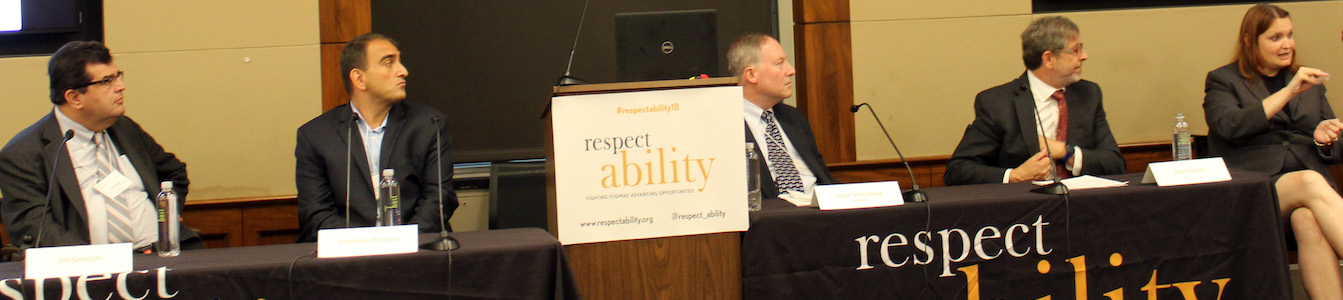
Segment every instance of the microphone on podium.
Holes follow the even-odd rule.
[[[562,86],[582,84],[586,84],[587,82],[571,76],[572,65],[581,32],[590,0],[586,0],[580,17],[580,21],[578,25],[578,30],[575,35],[575,39],[573,44],[564,75],[560,77],[557,83],[557,86]]]
[[[564,74],[557,81],[556,86],[563,86],[587,84],[586,81],[571,76],[572,65],[581,32],[590,0],[585,0],[578,27],[575,38]],[[545,119],[549,114],[552,108],[552,103],[548,100],[547,103],[539,117],[539,119]]]
[[[891,145],[895,150],[906,168],[911,178],[912,189],[908,192],[904,192],[904,198],[909,200],[910,202],[921,203],[928,201],[928,197],[924,192],[920,191],[915,176],[909,163],[903,156],[886,129],[875,113],[872,107],[867,103],[850,106],[850,113],[856,113],[861,107],[866,106],[869,110],[887,138]]]

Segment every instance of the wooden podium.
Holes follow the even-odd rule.
[[[578,287],[585,299],[742,299],[740,233],[723,233],[571,245],[565,247]],[[553,87],[555,96],[635,92],[640,91],[728,86],[737,85],[737,77],[691,80],[674,80],[562,86]],[[547,184],[549,222],[552,233],[557,236],[556,201],[553,125],[547,121]]]

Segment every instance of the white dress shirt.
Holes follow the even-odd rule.
[[[74,137],[66,145],[82,194],[88,218],[90,244],[105,244],[109,243],[106,203],[109,199],[93,187],[104,178],[99,178],[96,154],[97,145],[93,141],[94,132],[69,118],[58,109],[53,110],[62,132],[74,130]],[[130,182],[130,186],[119,195],[117,200],[122,201],[127,204],[133,229],[132,235],[135,240],[133,248],[137,249],[145,247],[157,241],[158,237],[157,226],[157,215],[152,201],[146,191],[141,178],[132,164],[116,147],[112,147],[112,152],[118,158],[115,168]],[[114,140],[108,135],[109,144],[116,145]]]
[[[767,137],[765,132],[766,126],[761,117],[765,110],[743,98],[744,112],[744,118],[745,122],[752,133],[758,150],[762,153],[762,159],[770,171],[771,178],[777,178],[778,174],[774,172],[773,162],[768,159]],[[806,166],[796,148],[787,134],[778,123],[778,117],[776,113],[774,120],[778,127],[783,140],[783,144],[787,145],[786,150],[801,178],[804,188],[803,192],[809,195],[812,193],[817,181],[815,174]],[[780,191],[781,194],[787,194],[787,192]]]
[[[359,116],[357,123],[367,157],[367,161],[370,169],[369,172],[372,185],[374,189],[378,188],[381,177],[381,168],[380,164],[381,146],[385,135],[387,122],[390,112],[383,119],[379,126],[371,128],[360,111],[352,104],[350,106],[355,114]]]

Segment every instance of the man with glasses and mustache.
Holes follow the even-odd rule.
[[[52,55],[48,64],[50,100],[56,107],[51,112],[12,138],[0,152],[0,214],[12,243],[20,248],[70,245],[132,243],[137,252],[150,249],[158,238],[156,205],[153,199],[160,191],[160,181],[172,181],[180,206],[185,204],[188,182],[186,166],[171,153],[167,152],[133,120],[125,116],[123,71],[114,64],[108,48],[95,41],[74,41],[66,44]],[[183,249],[203,248],[199,234],[182,223],[180,230]]]
[[[1050,179],[1053,173],[1065,178],[1084,174],[1103,175],[1125,173],[1126,165],[1109,128],[1102,102],[1102,95],[1098,85],[1080,78],[1082,64],[1087,58],[1078,27],[1067,18],[1054,16],[1035,20],[1021,35],[1023,58],[1027,71],[1014,81],[980,92],[974,101],[975,119],[967,128],[948,165],[944,177],[946,185],[1005,183]],[[1040,117],[1037,125],[1036,109]]]

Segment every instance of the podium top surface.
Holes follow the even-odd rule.
[[[561,96],[580,95],[652,90],[674,89],[736,85],[739,79],[735,77],[715,77],[717,78],[686,80],[681,79],[669,80],[591,84],[580,85],[560,86],[553,87],[553,96]]]

